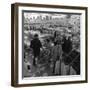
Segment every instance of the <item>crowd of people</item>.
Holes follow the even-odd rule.
[[[30,48],[31,48],[33,52],[33,57],[34,55],[33,60],[33,66],[37,66],[37,65],[36,61],[37,62],[40,60],[44,61],[43,60],[44,58],[46,62],[49,63],[53,62],[53,68],[52,73],[55,74],[55,68],[57,67],[56,64],[58,61],[59,63],[59,70],[58,74],[61,75],[61,62],[64,62],[66,66],[67,64],[68,66],[70,65],[75,69],[77,74],[80,74],[80,52],[77,52],[75,48],[73,47],[72,40],[71,36],[64,35],[63,37],[59,34],[57,33],[59,32],[54,32],[53,38],[52,40],[48,38],[46,39],[44,45],[42,44],[39,38],[38,34],[35,34],[33,39],[31,41]],[[69,70],[68,68],[67,74],[71,74],[69,72]],[[43,56],[43,59],[42,58]]]

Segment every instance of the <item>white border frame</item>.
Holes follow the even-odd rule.
[[[46,8],[42,7],[44,8],[38,7],[31,7],[19,6],[18,9],[18,21],[19,19],[18,28],[18,36],[19,36],[18,40],[19,38],[18,42],[19,40],[18,45],[18,52],[19,50],[18,57],[18,83],[21,84],[28,84],[41,83],[56,82],[60,82],[75,81],[81,81],[85,80],[85,46],[86,48],[85,43],[85,39],[86,41],[85,36],[85,10],[80,10],[76,9],[72,10],[74,9],[64,9],[50,8]],[[81,58],[81,75],[77,75],[71,76],[72,75],[68,76],[61,76],[51,77],[53,76],[49,77],[46,77],[42,78],[44,77],[40,78],[42,77],[35,78],[37,77],[33,77],[22,79],[22,10],[33,10],[37,11],[35,10],[40,11],[50,11],[54,12],[52,11],[57,12],[68,12],[75,13],[79,13],[83,14],[81,16],[81,28],[80,32],[81,36],[80,34],[81,38],[80,36],[81,44],[80,42],[81,48],[81,56],[80,54]]]

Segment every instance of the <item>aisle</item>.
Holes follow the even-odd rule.
[[[33,60],[29,54],[28,61],[29,62],[24,62],[24,77],[34,77],[47,76],[56,76],[52,73],[53,71],[53,66],[52,62],[48,62],[45,60],[46,61],[42,61],[38,60],[36,66],[33,66],[32,62],[33,64]],[[61,75],[67,75],[67,70],[68,72],[69,67],[70,66],[66,65],[62,62],[61,65]],[[70,75],[76,75],[76,71],[71,67],[70,68]],[[60,67],[57,67],[57,71],[58,69]],[[29,70],[28,68],[29,65]],[[32,59],[29,59],[30,58]]]

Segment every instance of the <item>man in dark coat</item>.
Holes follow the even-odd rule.
[[[72,52],[72,42],[69,37],[66,38],[65,36],[63,39],[62,49],[63,51],[64,63],[67,65],[72,61],[69,56],[70,56],[70,55]]]
[[[63,41],[62,48],[64,53],[68,54],[72,49],[72,43],[70,39],[70,37],[67,38],[67,40],[65,36],[63,39]]]
[[[42,45],[38,37],[38,34],[36,34],[35,33],[34,38],[31,42],[30,48],[34,49],[33,50],[34,57],[33,62],[34,67],[36,64],[36,59],[39,57],[40,53],[40,49],[42,46]]]

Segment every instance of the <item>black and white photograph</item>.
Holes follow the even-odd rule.
[[[75,83],[82,83],[87,82],[87,8],[85,7],[65,6],[51,5],[31,4],[20,4],[16,3],[12,8],[12,23],[13,21],[12,28],[12,61],[13,59],[12,63],[12,85],[14,82],[14,86],[25,86],[34,85],[32,86],[39,85],[47,85]]]
[[[80,32],[81,28],[80,24],[81,20],[81,14],[65,13],[60,12],[58,13],[53,12],[49,13],[50,12],[28,11],[23,11],[23,34],[24,38],[23,42],[24,50],[23,71],[23,77],[35,77],[54,76],[59,76],[76,75],[80,75]]]

